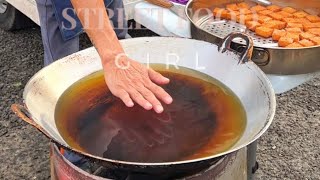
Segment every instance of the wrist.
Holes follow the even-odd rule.
[[[116,61],[114,60],[120,57],[118,56],[125,56],[125,54],[123,48],[121,47],[119,41],[118,43],[116,42],[113,43],[113,46],[110,46],[110,44],[106,44],[105,41],[101,41],[101,39],[97,42],[93,43],[101,59],[102,63],[103,64],[112,62]]]
[[[101,57],[103,67],[106,68],[111,68],[115,67],[122,68],[126,67],[130,64],[129,59],[125,53],[122,52],[120,53],[105,54],[105,55]]]

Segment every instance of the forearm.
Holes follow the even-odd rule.
[[[161,113],[164,110],[159,100],[161,100],[168,104],[172,103],[172,97],[162,88],[158,84],[168,84],[169,80],[153,70],[133,60],[126,56],[121,56],[121,58],[116,58],[124,53],[123,49],[109,20],[103,0],[71,0],[71,1],[86,32],[99,53],[104,71],[104,75],[107,86],[111,93],[122,100],[126,106],[130,107],[134,106],[134,101],[147,110],[154,109],[157,113]],[[119,68],[118,65],[122,66],[126,68]]]
[[[84,29],[101,57],[102,63],[104,65],[110,61],[114,60],[117,55],[123,53],[123,49],[117,37],[109,20],[108,14],[107,14],[104,2],[103,0],[71,0],[71,1],[82,24]]]

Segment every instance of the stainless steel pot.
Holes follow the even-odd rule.
[[[236,144],[228,150],[222,153],[213,155],[208,157],[184,161],[160,163],[142,163],[119,161],[95,156],[84,152],[68,145],[60,134],[56,126],[54,115],[56,104],[63,92],[73,84],[86,76],[102,69],[100,59],[95,49],[90,48],[57,61],[41,70],[32,77],[27,84],[24,90],[23,97],[25,105],[24,106],[16,104],[12,106],[13,111],[21,118],[37,128],[55,143],[64,148],[69,149],[77,153],[95,161],[101,165],[111,168],[156,175],[165,175],[170,177],[174,174],[184,175],[214,164],[219,158],[225,155],[236,151],[250,144],[260,137],[269,127],[274,117],[276,105],[275,94],[269,81],[265,75],[256,64],[249,60],[253,48],[251,39],[242,34],[232,34],[223,41],[220,47],[210,43],[202,41],[187,39],[158,37],[148,38],[137,38],[120,41],[129,57],[143,63],[159,63],[164,64],[171,62],[170,64],[193,69],[206,74],[220,81],[230,88],[238,97],[241,101],[245,109],[247,116],[247,124],[244,134]],[[246,51],[241,55],[239,64],[239,56],[229,49],[230,44],[233,39],[239,37],[243,38],[247,42]]]
[[[318,15],[320,12],[320,1],[314,0],[295,0],[291,1],[279,0],[225,0],[190,0],[186,6],[185,10],[188,17],[191,22],[191,32],[192,38],[213,43],[220,43],[225,36],[232,32],[241,32],[251,36],[254,42],[254,47],[252,59],[266,74],[283,75],[293,75],[313,73],[319,71],[320,71],[320,63],[319,58],[320,50],[320,46],[317,46],[305,48],[291,49],[278,47],[276,42],[272,41],[272,39],[266,39],[259,37],[242,25],[228,21],[222,20],[217,20],[213,18],[212,11],[215,7],[225,7],[226,4],[244,2],[252,3],[253,1],[263,4],[275,4],[283,7],[290,6],[297,9],[304,10],[308,13]],[[233,41],[232,48],[241,52],[243,49],[243,41],[238,39]]]

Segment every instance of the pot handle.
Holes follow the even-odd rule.
[[[259,48],[255,47],[253,51],[252,57],[251,59],[256,65],[261,66],[267,66],[270,62],[270,53],[266,50],[262,48]],[[245,48],[245,46],[240,46],[235,50],[238,52],[243,52],[243,51]]]
[[[167,0],[145,0],[148,2],[155,5],[165,8],[168,8],[166,9],[173,7],[174,5],[171,1]]]
[[[12,104],[11,107],[12,111],[20,118],[29,124],[33,126],[46,136],[48,138],[52,140],[54,140],[53,139],[47,131],[45,130],[32,119],[30,114],[28,110],[25,106],[18,104]]]
[[[253,41],[250,37],[243,33],[237,33],[233,32],[235,33],[230,33],[228,36],[223,39],[221,44],[219,45],[218,50],[219,52],[223,53],[228,50],[230,51],[234,51],[231,47],[232,40],[236,38],[241,38],[246,41],[246,45],[244,50],[241,54],[239,61],[239,63],[245,63],[251,60],[253,51]]]
[[[269,0],[250,0],[259,4],[261,4],[265,6],[268,6],[272,4]]]

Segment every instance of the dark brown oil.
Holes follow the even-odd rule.
[[[239,100],[232,91],[216,80],[198,72],[185,68],[165,70],[164,66],[151,66],[159,72],[170,79],[170,83],[162,87],[173,97],[174,102],[170,105],[163,104],[165,109],[162,114],[158,114],[151,110],[147,111],[137,105],[132,108],[127,107],[110,93],[105,83],[102,72],[95,73],[79,81],[65,91],[59,100],[56,107],[55,118],[58,129],[64,139],[71,147],[76,148],[91,154],[111,159],[135,162],[147,162],[152,163],[185,160],[210,156],[227,150],[235,144],[243,134],[246,124],[246,115],[244,109]]]

